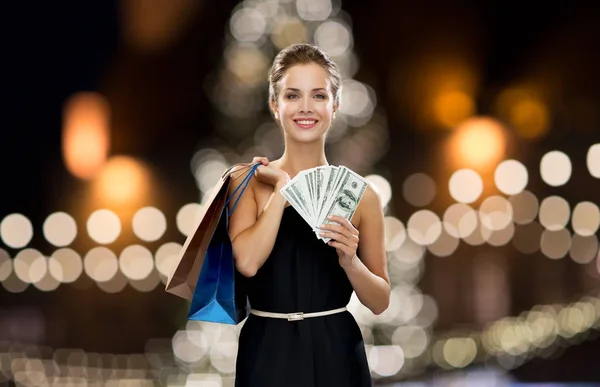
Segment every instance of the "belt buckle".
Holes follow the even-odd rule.
[[[289,313],[287,316],[287,320],[290,321],[300,321],[304,319],[303,313],[301,312],[297,312],[295,313]]]

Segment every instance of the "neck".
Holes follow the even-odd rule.
[[[292,179],[300,171],[323,165],[328,165],[324,149],[324,143],[319,142],[308,144],[291,142],[286,143],[285,150],[278,163],[280,168],[287,172]]]

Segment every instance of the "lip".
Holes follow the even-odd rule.
[[[300,129],[307,130],[314,128],[318,124],[319,120],[312,118],[303,118],[299,119],[294,119],[293,121],[295,122],[296,126],[300,128]],[[299,121],[314,121],[314,124],[310,125],[304,125],[299,123]]]

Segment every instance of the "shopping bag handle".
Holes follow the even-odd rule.
[[[237,192],[240,188],[242,189],[234,203],[228,215],[231,216],[240,199],[256,170],[262,163],[257,163],[252,165],[250,169],[242,181],[234,191],[225,203],[226,208],[231,199],[235,196]]]

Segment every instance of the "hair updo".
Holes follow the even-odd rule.
[[[279,94],[279,82],[288,69],[296,65],[314,63],[319,65],[329,74],[334,103],[339,104],[341,88],[341,77],[337,66],[333,61],[328,54],[318,47],[310,44],[301,43],[291,45],[281,50],[275,58],[268,74],[269,86],[269,106],[271,109],[272,103],[275,103]]]

